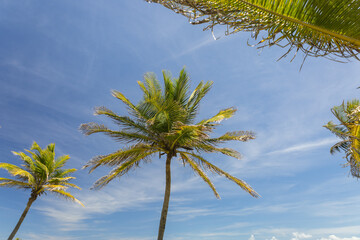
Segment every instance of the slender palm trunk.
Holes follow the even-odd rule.
[[[170,168],[172,155],[171,154],[167,154],[166,167],[166,181],[165,192],[162,210],[160,222],[159,227],[158,236],[158,240],[163,240],[167,216],[169,203],[170,198],[171,182],[171,170]]]
[[[36,195],[32,194],[31,195],[31,196],[28,201],[27,205],[20,218],[17,224],[12,232],[9,237],[8,240],[12,240],[17,232],[19,228],[27,214],[32,204],[36,199]]]

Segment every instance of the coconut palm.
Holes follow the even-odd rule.
[[[7,163],[0,163],[0,168],[5,169],[11,175],[15,177],[15,179],[5,178],[0,177],[0,187],[13,187],[21,189],[32,190],[27,205],[14,229],[7,240],[12,240],[27,214],[33,202],[40,196],[48,192],[53,193],[59,196],[76,202],[82,205],[84,205],[66,190],[70,187],[81,189],[77,186],[69,182],[71,180],[76,178],[69,175],[77,170],[75,169],[62,169],[70,157],[67,155],[61,156],[55,159],[55,144],[49,144],[46,148],[42,149],[40,147],[35,141],[32,145],[30,150],[25,150],[30,154],[28,155],[23,152],[13,152],[13,154],[18,155],[23,162],[22,167]]]
[[[332,132],[341,139],[341,141],[332,146],[330,150],[331,154],[333,154],[336,152],[344,151],[347,162],[344,166],[350,166],[350,172],[353,177],[360,178],[360,103],[357,99],[343,103],[339,106],[332,108],[331,110],[334,115],[340,122],[340,124],[334,124],[331,120],[328,124],[324,126]]]
[[[217,138],[211,138],[209,135],[222,120],[232,117],[236,110],[232,108],[223,109],[213,117],[201,121],[195,124],[194,122],[198,112],[200,102],[212,87],[212,82],[200,82],[193,92],[189,93],[189,77],[183,68],[178,78],[172,78],[170,73],[163,71],[164,88],[162,89],[159,81],[153,73],[147,73],[144,77],[144,82],[138,82],[143,93],[143,98],[136,106],[121,93],[115,90],[111,94],[124,103],[128,107],[129,116],[120,116],[105,107],[98,107],[95,111],[95,115],[104,115],[110,118],[119,126],[120,130],[112,130],[101,124],[93,123],[82,124],[80,128],[84,134],[103,133],[119,142],[128,143],[129,145],[113,153],[107,155],[94,157],[84,166],[90,168],[90,172],[103,165],[115,167],[109,174],[95,181],[94,188],[101,188],[117,177],[120,177],[139,166],[143,162],[150,161],[157,153],[159,157],[165,155],[166,182],[164,198],[158,233],[158,240],[163,239],[170,197],[171,181],[171,171],[170,167],[172,159],[176,157],[185,165],[190,166],[210,187],[218,199],[220,197],[205,171],[206,169],[223,176],[234,182],[254,197],[259,196],[248,184],[224,171],[203,157],[201,153],[217,152],[240,159],[240,154],[233,149],[216,147],[218,144],[233,140],[238,141],[245,141],[256,138],[252,132],[245,131],[229,132]]]
[[[312,0],[273,0],[269,1],[259,0],[154,0],[145,0],[148,2],[153,2],[158,3],[174,11],[187,17],[192,24],[206,24],[205,29],[212,29],[218,25],[224,25],[227,27],[226,34],[235,33],[241,31],[249,31],[253,33],[251,37],[256,40],[259,35],[262,40],[255,45],[261,48],[268,46],[277,45],[288,49],[283,57],[293,50],[295,51],[294,57],[299,50],[305,53],[305,56],[324,56],[333,59],[340,59],[355,58],[359,60],[358,55],[360,52],[360,1],[356,0],[320,0],[316,1]]]

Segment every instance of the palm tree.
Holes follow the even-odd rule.
[[[214,116],[194,124],[201,100],[209,92],[213,82],[200,82],[193,92],[189,93],[189,77],[183,68],[178,78],[172,79],[170,73],[163,71],[164,89],[162,89],[159,81],[153,73],[147,73],[144,77],[144,82],[138,82],[143,93],[143,98],[136,106],[121,93],[115,90],[111,94],[127,106],[130,116],[120,116],[105,107],[98,107],[95,111],[95,115],[104,115],[110,118],[119,126],[121,130],[112,130],[101,124],[93,123],[81,124],[80,129],[87,135],[101,132],[120,142],[131,144],[108,155],[94,157],[83,167],[89,167],[91,172],[101,165],[114,166],[113,170],[108,174],[95,182],[94,188],[101,188],[115,178],[120,177],[139,166],[141,162],[148,162],[156,153],[160,157],[166,155],[166,181],[165,192],[158,234],[158,240],[163,239],[170,197],[171,181],[171,171],[170,167],[172,158],[177,156],[184,166],[188,164],[210,187],[218,199],[219,195],[213,184],[205,173],[205,169],[226,177],[256,198],[258,195],[252,188],[243,181],[234,177],[219,168],[201,156],[202,152],[208,153],[217,152],[240,159],[240,154],[233,149],[216,147],[218,144],[233,140],[238,141],[246,141],[255,138],[253,133],[247,131],[229,132],[220,137],[212,138],[209,135],[222,120],[232,117],[236,110],[232,108],[222,110]]]
[[[331,109],[333,114],[340,122],[340,124],[334,124],[331,120],[328,124],[324,126],[341,139],[341,141],[332,146],[330,150],[331,154],[333,154],[336,152],[344,151],[347,162],[346,166],[350,166],[350,172],[353,177],[360,178],[360,104],[359,100],[353,99],[355,100],[349,101],[345,104],[344,102],[339,106],[337,106]]]
[[[15,187],[21,189],[31,189],[31,194],[26,207],[21,216],[17,224],[7,240],[13,239],[28,212],[33,202],[40,196],[49,192],[76,202],[82,205],[84,205],[72,195],[66,191],[68,187],[80,189],[77,185],[68,182],[72,179],[76,178],[69,175],[77,170],[75,169],[62,169],[70,157],[67,155],[61,156],[55,159],[55,144],[49,144],[46,148],[42,149],[40,147],[35,141],[32,145],[30,150],[25,150],[31,155],[28,155],[23,152],[13,152],[13,154],[18,155],[23,162],[22,167],[7,163],[0,163],[0,168],[7,170],[9,174],[15,177],[17,179],[0,178],[0,187]]]
[[[145,0],[148,2],[153,2],[158,3],[188,18],[191,24],[206,24],[204,30],[213,28],[218,25],[225,25],[227,28],[225,35],[243,31],[249,31],[253,33],[251,37],[256,40],[259,35],[263,37],[256,45],[260,48],[268,46],[277,45],[287,49],[287,51],[281,58],[287,56],[292,50],[296,51],[294,57],[299,50],[305,53],[305,56],[321,56],[333,59],[344,59],[353,58],[360,60],[358,56],[360,52],[360,1],[354,0],[320,0],[316,1],[312,0],[275,0],[269,1],[257,0],[152,0]]]

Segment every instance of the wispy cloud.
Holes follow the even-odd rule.
[[[336,138],[326,138],[324,139],[320,139],[316,141],[308,142],[295,145],[282,149],[281,149],[267,153],[267,155],[282,154],[284,154],[296,152],[303,152],[321,147],[333,144],[338,141]]]
[[[360,237],[343,238],[338,237],[334,235],[330,235],[329,237],[318,239],[321,240],[360,240]]]

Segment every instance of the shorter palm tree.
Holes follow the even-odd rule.
[[[337,151],[344,151],[347,162],[344,166],[350,166],[350,172],[353,177],[360,178],[360,104],[359,100],[353,99],[355,100],[349,101],[345,104],[344,102],[339,106],[334,107],[331,110],[334,115],[340,122],[340,124],[335,124],[331,121],[326,125],[324,126],[341,139],[341,141],[332,146],[330,150],[331,154],[333,154]]]
[[[17,224],[7,240],[12,240],[18,230],[29,210],[32,204],[38,197],[47,192],[50,192],[83,205],[83,204],[67,191],[68,187],[72,187],[80,189],[77,185],[68,182],[72,179],[76,178],[69,175],[78,169],[62,169],[65,164],[70,157],[67,155],[61,156],[55,159],[55,144],[49,144],[46,148],[42,149],[40,147],[35,141],[30,150],[26,150],[30,155],[30,156],[22,152],[13,152],[14,155],[18,155],[23,162],[22,167],[7,163],[0,163],[0,168],[7,170],[9,174],[15,177],[16,179],[4,178],[0,177],[0,187],[14,187],[22,189],[31,189],[31,194],[26,207],[21,216]]]

